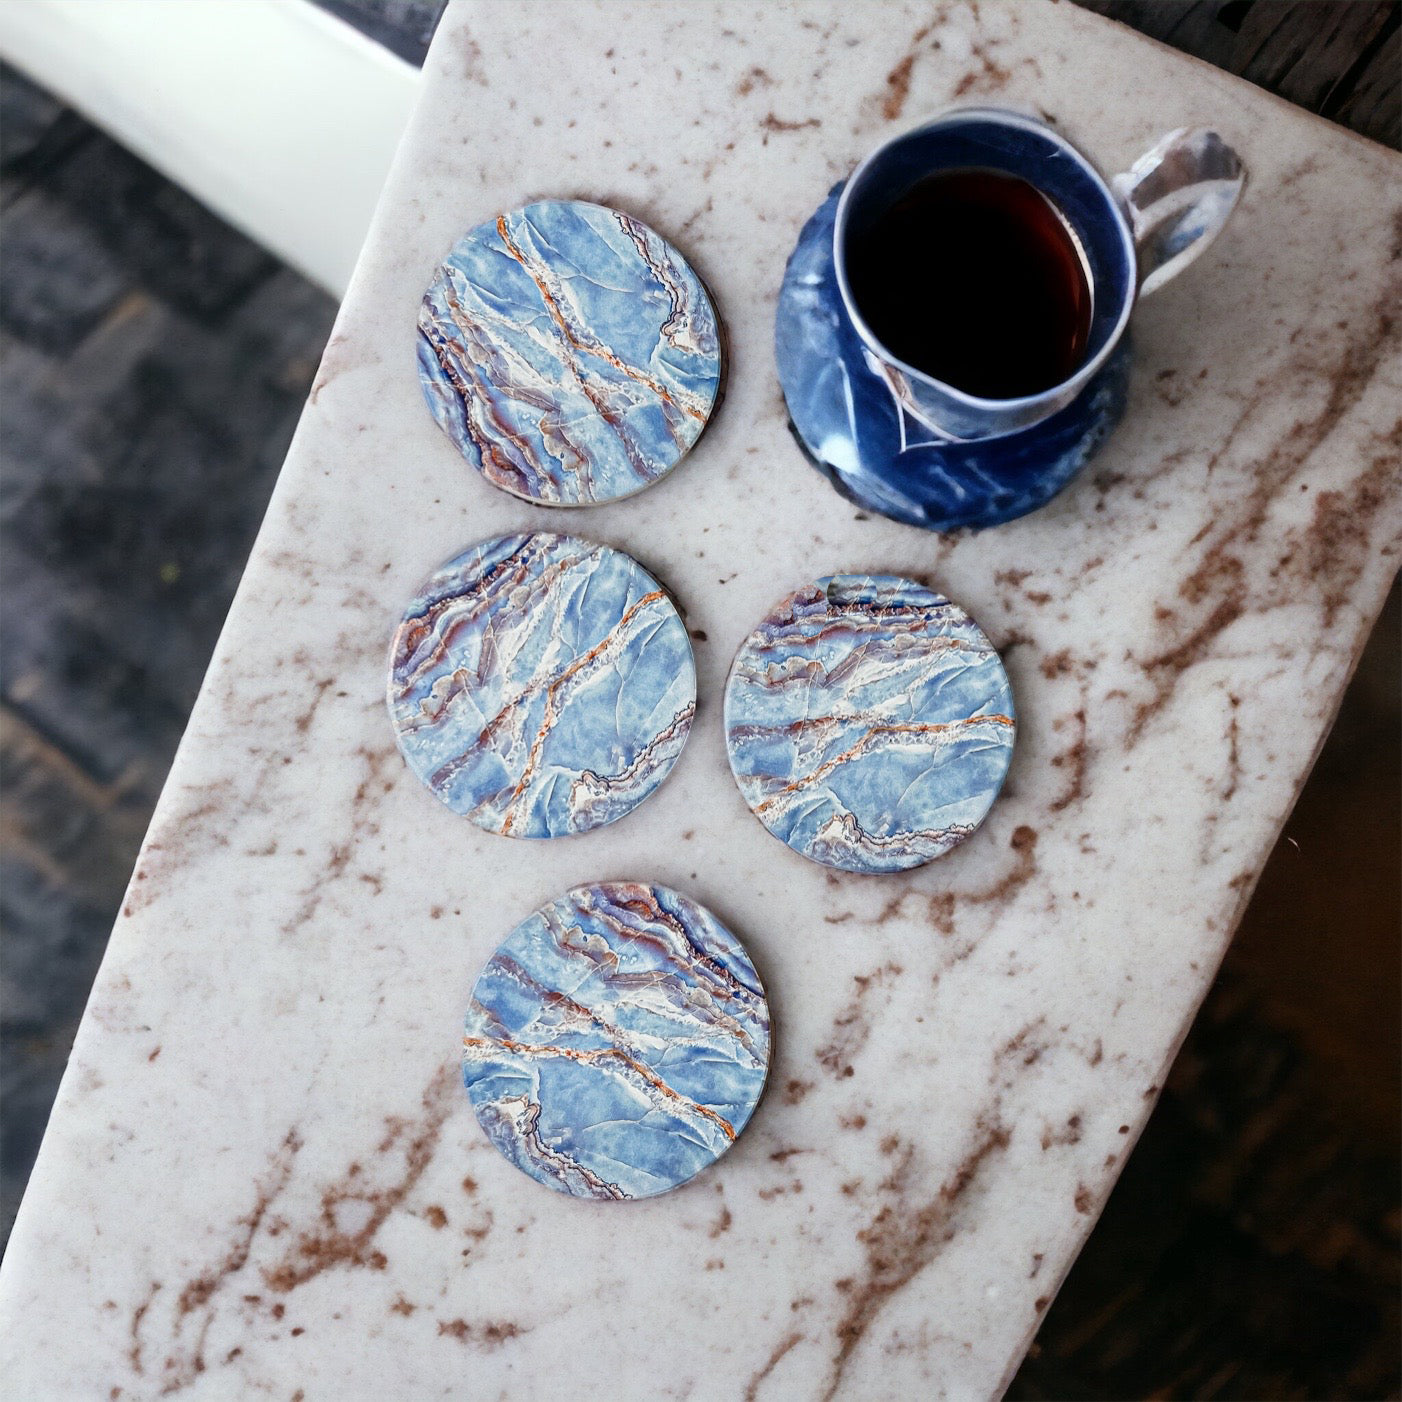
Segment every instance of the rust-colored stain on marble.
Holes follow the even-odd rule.
[[[997,92],[1008,84],[1012,77],[1012,71],[994,59],[989,51],[993,44],[974,44],[973,56],[977,59],[979,66],[966,72],[954,86],[952,96],[957,100],[975,92],[986,93]]]
[[[781,1361],[805,1337],[800,1333],[794,1332],[787,1335],[776,1344],[765,1363],[747,1382],[743,1396],[745,1402],[756,1402],[761,1386]]]
[[[157,1326],[151,1312],[165,1286],[155,1281],[132,1313],[127,1361],[136,1377],[147,1376],[157,1336],[164,1355],[160,1371],[161,1395],[171,1395],[191,1386],[210,1366],[205,1344],[230,1281],[255,1268],[254,1256],[273,1257],[255,1264],[265,1289],[284,1296],[331,1268],[387,1269],[387,1257],[373,1243],[389,1214],[402,1206],[423,1175],[436,1150],[444,1122],[459,1092],[456,1063],[442,1066],[422,1096],[421,1114],[413,1119],[391,1118],[371,1157],[371,1169],[352,1161],[340,1180],[322,1189],[316,1223],[299,1230],[276,1210],[292,1180],[303,1141],[296,1128],[288,1131],[257,1187],[252,1208],[237,1223],[222,1258],[191,1278],[174,1294],[172,1307]],[[496,1323],[464,1326],[468,1332],[459,1334],[456,1321],[441,1332],[482,1347],[497,1348],[524,1329],[517,1324]],[[287,1306],[279,1300],[268,1306],[263,1292],[243,1292],[227,1307],[265,1313],[274,1321],[284,1320]],[[337,1212],[346,1204],[357,1204],[364,1219],[353,1229],[341,1226]],[[421,1215],[436,1229],[448,1224],[443,1208],[429,1204]],[[406,1315],[415,1309],[401,1294],[391,1310]],[[275,1244],[289,1234],[296,1238],[278,1257]],[[490,1229],[479,1224],[464,1231],[480,1236]],[[288,1331],[293,1338],[305,1331],[300,1324]],[[239,1349],[222,1361],[232,1363]]]
[[[798,120],[784,120],[770,110],[761,120],[759,126],[764,133],[763,144],[767,145],[771,135],[791,133],[821,126],[821,120],[815,117]],[[723,579],[718,582],[723,584],[727,581]]]
[[[309,729],[324,696],[335,683],[335,677],[326,677],[316,682],[313,687],[311,698],[306,707],[294,720],[294,728],[298,734],[305,735]]]
[[[1166,606],[1161,626],[1168,635],[1160,651],[1136,660],[1152,687],[1152,695],[1135,708],[1126,739],[1131,749],[1174,695],[1183,676],[1208,654],[1222,633],[1251,609],[1265,609],[1307,586],[1322,594],[1325,606],[1360,575],[1369,539],[1350,530],[1330,532],[1339,520],[1369,520],[1390,487],[1395,492],[1402,471],[1395,430],[1384,437],[1374,461],[1346,493],[1335,493],[1321,518],[1316,514],[1313,539],[1321,538],[1336,549],[1306,548],[1303,561],[1287,547],[1271,577],[1251,579],[1237,550],[1256,542],[1281,494],[1294,489],[1297,475],[1343,419],[1357,405],[1383,363],[1399,347],[1399,327],[1390,310],[1397,292],[1394,287],[1340,350],[1323,361],[1299,357],[1282,372],[1285,379],[1296,378],[1302,398],[1322,379],[1327,386],[1326,400],[1315,416],[1300,419],[1250,466],[1250,483],[1238,509],[1210,519],[1199,535],[1209,546],[1179,586],[1180,607]],[[1283,391],[1279,373],[1258,385],[1207,460],[1207,473],[1226,461],[1238,438]],[[1200,609],[1185,628],[1174,628],[1181,607]]]
[[[1082,704],[1068,717],[1074,731],[1074,739],[1067,749],[1053,756],[1049,762],[1053,768],[1067,771],[1067,789],[1049,804],[1051,813],[1059,813],[1083,797],[1088,759],[1087,726],[1086,706]],[[1053,730],[1060,730],[1066,723],[1068,718],[1059,718],[1053,722]]]
[[[773,1162],[786,1163],[789,1158],[811,1152],[811,1150],[795,1147],[788,1147],[771,1152],[769,1157]]]
[[[391,1212],[401,1205],[422,1176],[436,1150],[444,1121],[455,1102],[459,1085],[456,1065],[450,1063],[439,1070],[423,1097],[423,1114],[416,1120],[392,1119],[375,1152],[380,1159],[397,1153],[403,1160],[396,1176],[374,1186],[362,1181],[365,1175],[353,1164],[342,1181],[323,1189],[318,1224],[298,1233],[297,1243],[276,1264],[260,1269],[266,1285],[280,1293],[289,1292],[330,1268],[338,1266],[364,1266],[381,1271],[387,1263],[384,1253],[372,1248],[376,1235]],[[345,1203],[358,1203],[368,1210],[363,1223],[353,1231],[339,1225],[337,1211]]]
[[[765,68],[756,65],[749,68],[736,83],[735,90],[737,96],[746,97],[758,87],[768,88],[773,86],[774,80]]]
[[[122,915],[129,918],[152,904],[161,896],[167,876],[209,851],[228,847],[229,839],[226,829],[234,798],[234,786],[232,780],[218,780],[186,789],[181,796],[184,806],[177,808],[174,822],[167,826],[168,837],[159,842],[148,842],[143,849],[123,903]]]
[[[845,1299],[845,1309],[834,1332],[837,1345],[823,1398],[828,1402],[838,1393],[850,1357],[886,1302],[928,1266],[959,1230],[961,1207],[990,1160],[1008,1148],[1014,1130],[1004,1122],[1003,1100],[1026,1068],[1036,1063],[1049,1046],[1041,1021],[1031,1023],[999,1047],[989,1068],[989,1096],[974,1120],[972,1144],[930,1197],[922,1196],[926,1168],[917,1147],[897,1134],[885,1136],[880,1149],[894,1164],[872,1194],[879,1206],[857,1235],[867,1257],[861,1277],[838,1280],[834,1286]]]
[[[913,51],[906,54],[888,73],[886,81],[887,90],[881,105],[882,116],[888,121],[894,121],[902,114],[909,92],[912,71],[918,54]],[[916,37],[917,44],[927,31],[922,30]]]
[[[366,840],[379,834],[380,826],[374,815],[378,801],[394,790],[398,781],[398,771],[391,766],[386,770],[397,751],[392,745],[377,748],[362,744],[354,752],[364,765],[365,771],[352,796],[349,807],[350,829],[345,839],[332,845],[329,855],[321,870],[315,873],[299,894],[297,908],[281,928],[284,935],[293,935],[317,914],[327,890],[349,871],[358,848]],[[383,881],[383,872],[358,873],[359,880],[375,888],[377,895]]]
[[[501,1322],[471,1323],[461,1318],[438,1323],[438,1335],[450,1337],[464,1344],[478,1347],[488,1351],[493,1351],[527,1331],[514,1322]]]
[[[846,1308],[834,1331],[837,1345],[823,1399],[828,1402],[836,1395],[853,1352],[887,1301],[930,1264],[957,1231],[957,1206],[979,1175],[987,1160],[1007,1147],[1011,1132],[987,1113],[979,1118],[976,1141],[934,1195],[922,1201],[917,1196],[922,1177],[915,1169],[915,1146],[904,1143],[891,1173],[876,1188],[880,1207],[857,1235],[867,1257],[862,1277],[836,1282],[846,1301]]]
[[[814,1053],[820,1065],[839,1079],[853,1076],[852,1061],[869,1039],[871,1032],[871,1015],[867,1005],[868,996],[876,989],[886,987],[903,973],[903,968],[892,960],[868,974],[853,976],[854,994],[849,1003],[835,1015],[829,1040]]]

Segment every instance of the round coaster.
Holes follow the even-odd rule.
[[[489,961],[475,984],[464,1036],[464,1079],[479,1122],[499,1151],[522,1171],[559,1192],[605,1200],[650,1197],[684,1184],[722,1155],[746,1125],[761,1095],[769,1065],[770,1033],[767,997],[742,944],[703,907],[665,886],[619,882],[581,886],[543,907],[513,930]]]
[[[583,506],[632,496],[671,470],[695,444],[716,404],[722,385],[722,345],[717,311],[702,281],[681,254],[653,231],[624,213],[580,201],[542,201],[502,215],[468,231],[439,266],[420,306],[418,348],[419,377],[431,412],[465,457],[495,486],[526,500],[560,506]]]
[[[766,827],[800,854],[824,865],[862,873],[894,872],[918,866],[949,850],[973,832],[990,808],[1007,773],[1015,737],[1011,692],[1001,661],[987,638],[963,610],[924,585],[897,576],[852,574],[827,577],[790,595],[770,612],[736,654],[727,685],[724,712],[729,760],[743,797]]]
[[[537,532],[498,537],[475,545],[434,572],[407,608],[391,644],[388,702],[399,745],[409,766],[440,800],[490,832],[531,839],[583,833],[620,818],[648,796],[666,777],[685,743],[695,709],[695,670],[687,631],[665,590],[625,553],[573,537]]]

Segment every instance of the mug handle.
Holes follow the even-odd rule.
[[[1241,197],[1246,181],[1246,171],[1236,152],[1213,129],[1183,128],[1170,132],[1111,183],[1127,217],[1138,254],[1140,295],[1148,295],[1162,286],[1205,251],[1223,229]]]

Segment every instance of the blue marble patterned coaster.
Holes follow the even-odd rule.
[[[745,800],[769,831],[810,860],[848,871],[881,874],[916,867],[949,850],[975,830],[995,800],[1009,767],[1014,739],[1012,699],[1007,675],[991,643],[963,610],[923,585],[897,576],[856,574],[826,577],[779,602],[739,649],[727,682],[724,715],[730,764]]]
[[[605,1200],[650,1197],[685,1183],[721,1156],[744,1128],[761,1096],[770,1060],[768,1003],[755,969],[740,942],[704,908],[667,887],[621,882],[582,886],[543,907],[513,930],[491,958],[475,984],[464,1035],[464,1080],[479,1121],[501,1154],[531,1177],[564,1194]]]
[[[707,290],[687,261],[656,233],[624,213],[579,201],[541,201],[485,222],[464,235],[437,270],[419,314],[418,360],[423,393],[436,420],[471,464],[495,486],[531,502],[580,507],[630,496],[669,472],[695,444],[717,401],[722,386],[723,350],[717,313]]]
[[[623,552],[569,536],[537,532],[493,538],[472,547],[434,572],[407,608],[391,644],[388,704],[401,750],[410,767],[439,799],[490,832],[541,839],[585,832],[621,818],[663,781],[685,744],[695,707],[695,670],[687,631],[665,590]]]

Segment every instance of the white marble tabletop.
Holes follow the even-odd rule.
[[[475,4],[462,0],[444,18],[414,118],[140,860],[92,996],[0,1280],[0,1367],[13,1397],[662,1399],[991,1397],[1010,1376],[1132,1147],[1328,724],[1399,556],[1396,157],[1065,4]],[[775,292],[795,232],[826,190],[877,138],[959,96],[1037,107],[1113,171],[1171,126],[1212,121],[1241,149],[1253,178],[1238,218],[1212,253],[1138,311],[1131,411],[1110,447],[1042,512],[990,533],[944,538],[862,516],[806,465],[787,433],[769,347]],[[479,965],[519,917],[581,880],[658,879],[703,901],[744,938],[771,992],[777,1055],[767,1096],[733,1152],[687,1188],[656,1200],[608,1206],[559,1198],[525,1179],[484,1140],[458,1082],[459,1023]],[[400,607],[431,567],[475,538],[551,522],[629,550],[676,590],[695,638],[701,701],[691,741],[667,784],[618,825],[567,842],[514,844],[452,816],[404,771],[383,708],[386,643]],[[545,194],[602,200],[634,213],[683,246],[717,293],[734,351],[727,402],[691,460],[639,498],[580,514],[537,511],[494,491],[466,468],[423,408],[413,364],[416,304],[437,260],[467,226]],[[844,877],[809,864],[762,833],[725,767],[718,699],[733,650],[773,601],[814,576],[856,568],[916,573],[966,605],[1005,652],[1022,726],[1009,785],[982,832],[945,858],[903,877]]]

